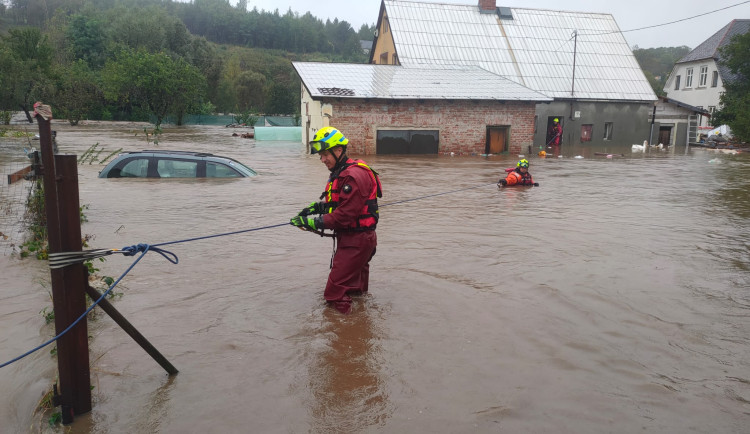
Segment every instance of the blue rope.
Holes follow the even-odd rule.
[[[133,256],[138,252],[142,253],[115,282],[80,316],[69,326],[55,337],[31,350],[11,360],[0,365],[0,369],[11,364],[35,352],[56,341],[82,320],[134,267],[143,257],[147,252],[152,251],[158,253],[170,262],[174,264],[178,264],[178,258],[174,253],[157,247],[168,245],[232,235],[261,230],[290,225],[288,222],[279,224],[260,227],[192,238],[149,245],[144,243],[131,246],[124,247],[117,253],[121,253],[125,256]],[[382,207],[403,203],[479,188],[488,185],[494,185],[494,183],[453,190],[446,192],[428,195],[380,205]]]
[[[59,339],[81,321],[105,296],[109,294],[114,287],[124,278],[145,255],[150,250],[156,251],[169,260],[170,262],[177,263],[176,257],[173,253],[165,251],[161,249],[155,249],[146,244],[140,244],[134,249],[130,250],[129,256],[133,256],[138,252],[143,252],[116,281],[95,301],[92,304],[88,309],[63,331],[53,338],[31,350],[11,360],[0,365],[0,369],[15,362],[43,348]],[[174,256],[174,261],[165,255],[165,253]]]
[[[178,264],[178,257],[173,253],[163,249],[143,243],[140,244],[122,248],[121,253],[125,256],[134,256],[136,253],[141,252],[145,253],[151,251],[158,253],[170,262],[174,264]]]
[[[484,184],[477,186],[469,187],[450,191],[446,192],[422,196],[420,197],[393,202],[381,205],[379,206],[382,207],[409,202],[410,202],[427,198],[439,196],[469,190],[478,188],[483,187],[487,185],[496,185],[496,182],[491,184]]]
[[[151,245],[152,250],[157,246],[161,246],[181,243],[212,238],[249,232],[278,227],[290,225],[288,222],[286,223],[254,228],[223,233],[205,236],[198,237],[175,241],[160,243]]]

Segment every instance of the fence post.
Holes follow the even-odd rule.
[[[49,253],[82,250],[78,185],[76,155],[54,155],[50,126],[50,121],[37,114],[43,167]],[[74,414],[82,414],[91,411],[91,398],[87,322],[85,318],[57,341],[57,352],[60,393],[59,402],[61,409],[63,424],[72,423]],[[76,265],[50,270],[56,334],[60,333],[73,323],[86,309],[84,288],[87,284],[87,277],[84,266]]]

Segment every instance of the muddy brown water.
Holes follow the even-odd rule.
[[[606,150],[626,154],[618,159],[593,155],[602,148],[563,148],[563,158],[531,159],[531,171],[540,188],[499,189],[493,184],[517,156],[483,157],[365,156],[382,177],[384,187],[378,249],[371,268],[371,294],[356,299],[352,316],[343,316],[324,306],[322,295],[332,251],[332,241],[286,226],[165,246],[180,257],[178,266],[150,253],[119,284],[114,304],[181,372],[172,378],[105,315],[89,323],[93,411],[74,420],[70,433],[160,432],[179,433],[529,432],[540,433],[662,432],[745,433],[750,425],[750,224],[750,157],[696,149],[632,154],[628,144]],[[223,127],[167,128],[157,148],[207,151],[236,158],[260,172],[260,177],[238,180],[98,180],[99,164],[79,166],[81,204],[88,205],[83,233],[94,235],[92,248],[116,248],[141,243],[153,244],[284,223],[320,193],[328,171],[302,144],[241,139]],[[38,311],[50,305],[45,263],[0,256],[0,361],[4,362],[54,335]],[[0,370],[0,433],[51,431],[34,407],[54,381],[57,364],[47,348]],[[151,148],[133,125],[90,125],[75,127],[55,123],[61,151],[80,154],[96,142],[107,150]],[[98,265],[101,275],[120,276],[133,259],[114,255]],[[2,164],[22,158],[2,147]]]

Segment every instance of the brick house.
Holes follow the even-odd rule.
[[[563,145],[596,145],[641,143],[649,137],[650,127],[648,120],[657,98],[611,14],[521,8],[497,7],[496,0],[480,0],[476,3],[463,5],[407,0],[382,0],[370,60],[372,64],[431,67],[438,65],[473,65],[554,98],[536,104],[534,130],[534,145],[545,145],[548,126],[558,117],[563,128]]]
[[[301,114],[303,143],[308,143],[315,131],[326,126],[338,127],[349,139],[349,151],[354,154],[484,154],[508,152],[519,153],[533,145],[535,107],[538,102],[551,102],[551,98],[491,72],[472,66],[434,66],[429,68],[388,65],[292,62],[301,80]]]

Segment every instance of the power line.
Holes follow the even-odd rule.
[[[607,32],[597,33],[585,33],[582,35],[603,35],[617,33],[624,33],[637,31],[654,28],[665,26],[701,17],[732,8],[745,4],[750,3],[750,0],[732,5],[689,17],[665,23],[649,26],[634,29],[618,31]]]

